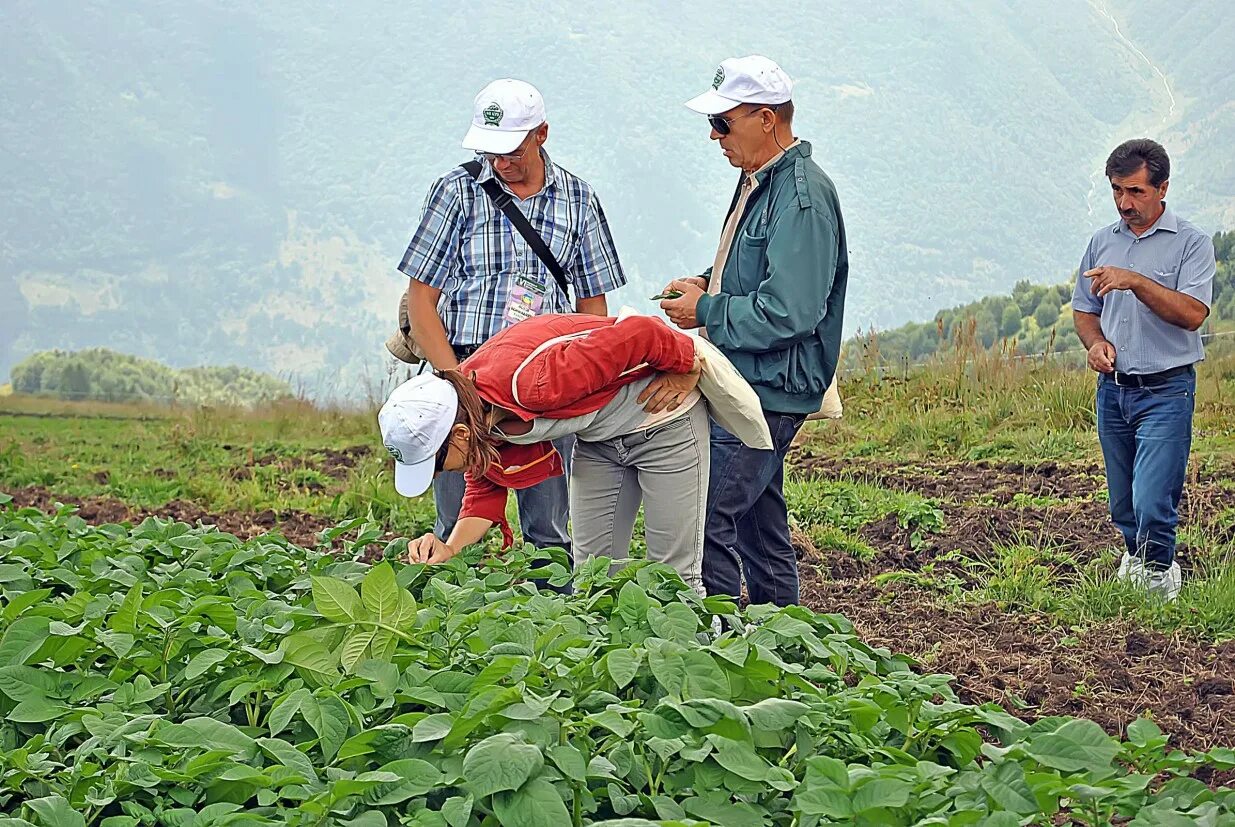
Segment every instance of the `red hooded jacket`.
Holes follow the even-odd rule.
[[[682,374],[690,371],[696,356],[691,336],[675,331],[658,318],[637,315],[623,319],[580,314],[548,314],[525,320],[500,332],[459,365],[459,371],[473,381],[482,400],[510,411],[526,422],[539,417],[563,419],[595,412],[612,400],[621,387],[655,372]],[[481,477],[468,473],[460,517],[482,517],[500,525],[507,546],[514,540],[505,516],[508,489],[525,489],[564,472],[562,460],[550,441],[528,445],[500,444],[500,464],[489,467]]]

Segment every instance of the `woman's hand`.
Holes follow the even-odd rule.
[[[439,564],[450,560],[458,551],[430,532],[417,539],[409,541],[408,549],[407,562],[412,563]]]
[[[696,354],[690,371],[684,374],[661,374],[652,380],[637,399],[647,413],[654,414],[667,410],[672,411],[677,409],[693,389],[697,386],[701,374],[702,364]]]

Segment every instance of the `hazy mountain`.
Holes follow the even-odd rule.
[[[459,147],[475,92],[494,76],[513,75],[537,83],[548,101],[552,158],[593,182],[600,194],[633,283],[615,301],[639,304],[668,278],[709,265],[734,174],[708,139],[706,123],[680,104],[710,83],[717,62],[728,55],[760,52],[775,57],[797,79],[798,129],[838,184],[850,235],[852,270],[847,326],[890,326],[1028,280],[1056,283],[1076,264],[1090,230],[1113,217],[1100,165],[1113,143],[1141,132],[1162,138],[1176,158],[1173,204],[1210,230],[1234,225],[1235,18],[1216,1],[1173,4],[1167,21],[1161,4],[1134,0],[1046,5],[1031,2],[781,3],[766,9],[710,3],[349,3],[36,3],[11,0],[1,7],[0,173],[6,185],[0,233],[0,376],[32,350],[103,345],[181,365],[230,361],[296,376],[324,392],[353,393],[383,373],[382,347],[403,282],[395,271],[429,182],[468,156]]]

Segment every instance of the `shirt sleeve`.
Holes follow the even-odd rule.
[[[446,176],[436,181],[427,195],[422,207],[420,219],[398,269],[407,276],[437,289],[444,289],[460,250],[463,213],[461,195],[457,179]]]
[[[1093,256],[1093,243],[1091,239],[1082,258],[1077,273],[1077,279],[1074,287],[1071,305],[1073,310],[1097,315],[1101,314],[1103,303],[1102,299],[1094,295],[1090,288],[1090,280],[1083,274],[1095,266]]]
[[[596,195],[591,193],[585,212],[576,253],[569,269],[572,275],[579,298],[591,298],[613,291],[627,283],[604,212]]]
[[[518,403],[530,411],[548,414],[568,407],[645,366],[659,372],[682,374],[689,372],[694,363],[695,352],[692,338],[671,328],[659,318],[647,316],[631,316],[608,326],[596,328],[584,336],[567,340],[548,348],[528,361],[518,378]]]
[[[1213,284],[1216,271],[1215,249],[1211,237],[1198,233],[1186,244],[1177,280],[1177,290],[1203,303],[1207,308],[1211,307]]]
[[[459,518],[477,517],[489,520],[498,526],[502,534],[504,548],[513,546],[513,534],[505,515],[508,498],[508,489],[483,476],[478,476],[468,472],[465,476],[466,487],[460,510]]]

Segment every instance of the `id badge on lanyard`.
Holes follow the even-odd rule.
[[[545,302],[545,291],[543,286],[537,281],[523,275],[517,275],[510,291],[503,317],[504,322],[508,325],[512,325],[540,314]]]

